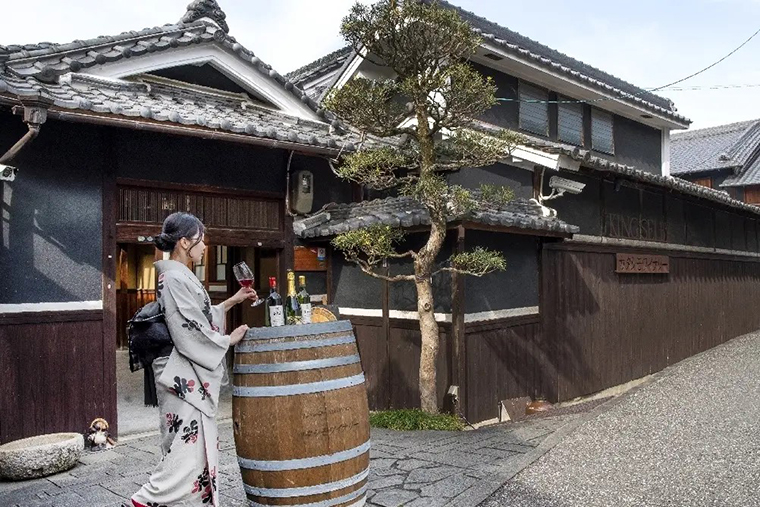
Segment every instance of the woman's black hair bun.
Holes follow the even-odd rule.
[[[163,232],[154,238],[154,243],[159,250],[164,251],[172,251],[176,244],[176,240],[174,240],[167,234]]]

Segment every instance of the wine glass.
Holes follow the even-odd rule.
[[[237,280],[242,287],[248,288],[252,288],[254,280],[254,275],[252,271],[245,262],[239,262],[233,266],[233,272]],[[265,300],[259,298],[250,305],[253,307],[260,305]]]

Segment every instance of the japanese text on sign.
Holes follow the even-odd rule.
[[[669,257],[657,255],[623,254],[619,253],[616,256],[616,273],[669,273]]]

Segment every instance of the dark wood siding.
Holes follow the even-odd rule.
[[[377,410],[419,407],[419,370],[420,340],[419,323],[415,320],[390,319],[387,337],[384,329],[381,318],[345,316],[352,322],[359,347],[363,368],[367,377],[369,410]],[[440,333],[440,342],[437,366],[438,403],[442,403],[448,384],[449,377],[448,360],[448,347],[450,332],[450,324],[439,323]]]
[[[760,314],[747,310],[747,302],[760,299],[760,259],[712,254],[702,254],[662,249],[639,249],[577,243],[547,243],[542,251],[541,314],[472,323],[464,325],[464,365],[460,387],[460,411],[472,424],[498,417],[498,401],[525,396],[543,396],[554,402],[591,394],[659,371],[683,359],[760,328]],[[418,407],[419,329],[416,320],[389,319],[387,329],[382,318],[348,317],[354,325],[368,385],[371,410]],[[615,274],[615,252],[660,254],[670,256],[670,274]],[[453,383],[451,324],[440,324],[441,338],[438,366],[438,402],[443,403],[446,388]]]
[[[258,199],[230,196],[205,194],[198,192],[119,186],[119,211],[116,222],[123,223],[150,223],[160,225],[168,215],[177,211],[184,211],[194,214],[209,228],[216,227],[234,229],[269,230],[276,231],[280,230],[282,222],[280,201],[276,199]]]
[[[542,305],[543,331],[548,339],[556,343],[556,352],[552,360],[557,369],[556,399],[564,400],[595,392],[659,371],[667,366],[733,338],[760,328],[760,314],[747,310],[747,302],[760,299],[760,259],[666,251],[645,251],[670,256],[670,274],[629,275],[615,273],[615,253],[622,250],[594,245],[555,244],[546,246],[543,256],[543,296]],[[626,253],[638,250],[625,248]]]
[[[466,325],[466,376],[465,413],[468,420],[473,423],[496,418],[498,414],[498,401],[525,396],[534,397],[550,390],[553,383],[553,367],[547,359],[552,356],[551,343],[542,340],[540,319],[538,315],[528,317],[505,319]]]
[[[112,430],[117,431],[116,397],[111,397],[106,385],[116,372],[106,371],[113,367],[113,360],[105,356],[113,356],[113,343],[103,346],[102,311],[58,312],[46,314],[3,315],[0,319],[0,374],[4,380],[0,395],[0,443],[40,434],[55,432],[83,432],[95,417],[105,417],[112,425]]]

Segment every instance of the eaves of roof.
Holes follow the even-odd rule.
[[[73,74],[57,83],[43,83],[32,77],[23,79],[0,74],[0,103],[11,105],[42,99],[52,103],[49,115],[60,120],[110,125],[138,129],[163,131],[171,128],[176,134],[221,139],[227,133],[229,139],[273,146],[298,148],[305,152],[337,153],[341,150],[353,151],[362,138],[350,131],[336,131],[328,124],[287,115],[243,99],[163,84],[111,80],[85,75]]]
[[[305,82],[314,80],[341,67],[346,60],[354,54],[352,46],[345,46],[306,65],[286,74],[286,77],[299,87]]]
[[[525,59],[547,70],[558,73],[568,79],[611,95],[622,101],[663,116],[687,128],[691,120],[677,113],[673,104],[670,100],[638,87],[531,39],[445,1],[438,0],[440,5],[455,11],[481,35],[486,43],[491,43],[517,58]],[[320,59],[288,75],[298,75],[300,83],[317,78],[322,67],[334,64],[337,51]]]
[[[18,78],[22,80],[32,78],[43,83],[55,84],[64,74],[77,73],[89,68],[128,58],[138,58],[158,52],[196,44],[215,44],[234,54],[254,70],[277,82],[325,121],[332,122],[335,128],[344,128],[341,122],[330,112],[325,110],[292,81],[279,73],[211,21],[202,19],[190,24],[180,23],[127,32],[114,36],[103,36],[87,40],[79,40],[65,44],[44,43],[25,45],[0,46],[0,77]]]
[[[695,175],[702,172],[729,169],[733,169],[739,177],[747,171],[747,164],[751,164],[760,149],[760,120],[751,120],[675,134],[671,140],[671,172],[675,175]]]
[[[728,206],[755,214],[760,216],[760,207],[731,198],[726,191],[717,190],[693,183],[674,176],[664,176],[640,170],[628,165],[613,162],[593,154],[590,150],[551,141],[525,136],[524,145],[550,153],[557,153],[565,155],[580,162],[581,166],[598,171],[620,176],[630,180],[663,188]]]
[[[404,228],[426,227],[430,225],[430,217],[427,209],[411,197],[402,196],[371,200],[358,203],[330,204],[310,217],[296,220],[293,225],[295,234],[302,239],[313,239],[331,236],[375,225],[383,225]],[[554,217],[543,216],[542,207],[538,204],[525,199],[516,199],[512,202],[499,206],[484,204],[475,210],[458,216],[451,216],[446,219],[451,224],[461,223],[478,224],[507,232],[524,231],[539,235],[568,237],[580,231],[578,227],[564,222]]]

